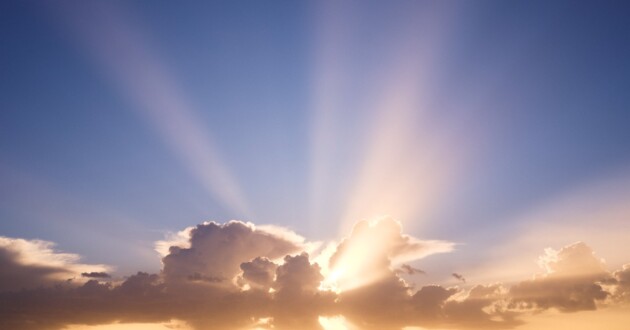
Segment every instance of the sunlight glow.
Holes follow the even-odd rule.
[[[383,82],[381,93],[374,103],[372,110],[374,114],[368,129],[370,133],[354,187],[350,192],[346,210],[342,217],[342,226],[341,230],[345,230],[358,219],[367,219],[384,214],[390,215],[406,224],[413,220],[426,219],[444,191],[455,179],[455,171],[467,153],[460,149],[464,146],[453,139],[451,130],[436,119],[439,110],[432,107],[429,101],[432,96],[430,82],[435,70],[426,64],[432,62],[436,53],[427,49],[439,48],[437,38],[432,35],[424,41],[430,45],[419,45],[414,41],[407,40],[402,44],[411,45],[395,51],[393,68],[378,80]]]
[[[320,324],[324,330],[358,330],[358,328],[353,325],[349,322],[342,316],[325,317],[321,316],[320,315],[319,320]]]
[[[363,230],[353,230],[351,239],[344,242],[344,246],[334,263],[328,266],[323,273],[325,278],[321,285],[320,289],[338,292],[350,290],[375,282],[389,274],[392,270],[382,264],[385,260],[391,261],[393,267],[406,262],[420,259],[434,253],[450,252],[453,248],[453,243],[441,241],[421,241],[411,237],[405,236],[407,246],[405,251],[400,251],[395,255],[391,255],[392,251],[399,248],[401,236],[399,232],[393,232],[391,228],[377,227],[383,221],[392,219],[386,217],[373,219]]]
[[[374,93],[349,96],[354,83],[349,72],[353,62],[345,56],[344,49],[352,35],[342,13],[352,16],[351,4],[323,3],[319,9],[316,44],[317,48],[313,84],[313,116],[311,131],[311,211],[312,223],[321,222],[322,206],[341,205],[338,214],[326,214],[327,217],[340,218],[339,234],[347,232],[356,221],[387,214],[405,223],[429,217],[444,192],[455,179],[455,170],[461,166],[465,147],[451,136],[457,129],[446,127],[436,118],[440,110],[431,105],[432,83],[440,51],[453,16],[451,8],[447,5],[428,8],[423,16],[404,28],[383,51],[389,63],[384,71],[368,72]],[[349,130],[352,136],[363,138],[352,151],[344,150],[341,140]],[[333,162],[342,154],[346,157],[347,152],[353,152],[352,168],[342,169]],[[334,200],[329,197],[330,186],[341,187],[343,192]],[[359,119],[343,121],[347,117]],[[340,177],[346,171],[347,177]]]
[[[273,318],[269,317],[264,317],[266,318],[260,318],[256,320],[252,328],[248,328],[248,330],[266,330],[272,328],[273,328],[272,321],[273,323]]]
[[[339,258],[322,283],[322,288],[340,292],[354,289],[375,281],[384,276],[387,270],[374,264],[375,260],[374,255],[381,255],[388,246],[388,242],[378,242],[381,244],[374,244],[375,241],[380,239],[367,234],[358,236],[353,242],[355,244],[349,244],[344,252]]]

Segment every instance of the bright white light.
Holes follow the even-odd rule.
[[[390,218],[384,217],[367,223],[365,222],[357,224],[353,230],[351,235],[343,244],[336,256],[333,264],[328,265],[327,272],[321,286],[323,290],[342,291],[348,291],[378,281],[390,273],[388,266],[394,267],[402,263],[420,259],[432,254],[452,251],[454,243],[443,241],[424,241],[402,234],[400,224]],[[383,266],[383,262],[390,262],[391,265]]]
[[[342,316],[324,317],[320,315],[319,320],[320,325],[322,326],[324,330],[356,330],[358,329],[349,322]]]

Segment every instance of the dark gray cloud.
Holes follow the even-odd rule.
[[[412,267],[411,265],[406,264],[402,264],[396,271],[397,274],[404,274],[411,275],[422,274],[426,274],[426,272],[420,269]]]
[[[111,278],[111,275],[105,272],[84,272],[80,274],[82,277],[91,278],[100,278],[102,279],[107,278]]]
[[[466,280],[464,276],[460,274],[456,273],[452,273],[451,275],[456,279],[464,283],[466,283]]]

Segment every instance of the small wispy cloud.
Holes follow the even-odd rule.
[[[466,280],[463,275],[462,275],[458,273],[454,273],[450,274],[456,279],[464,283],[466,283]]]
[[[92,278],[104,279],[107,278],[111,278],[111,275],[105,272],[85,272],[81,273],[82,278],[83,277]]]
[[[397,270],[396,268],[396,273],[401,273],[409,275],[424,274],[426,274],[426,272],[422,270],[411,266],[407,264],[402,264]]]

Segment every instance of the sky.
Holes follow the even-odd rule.
[[[620,1],[587,2],[503,1],[63,1],[2,1],[0,9],[0,279],[0,324],[15,329],[311,329],[554,329],[606,322],[611,330],[627,325],[630,300],[630,254],[626,248],[630,231],[630,57],[630,6]],[[61,306],[76,315],[59,313]]]

